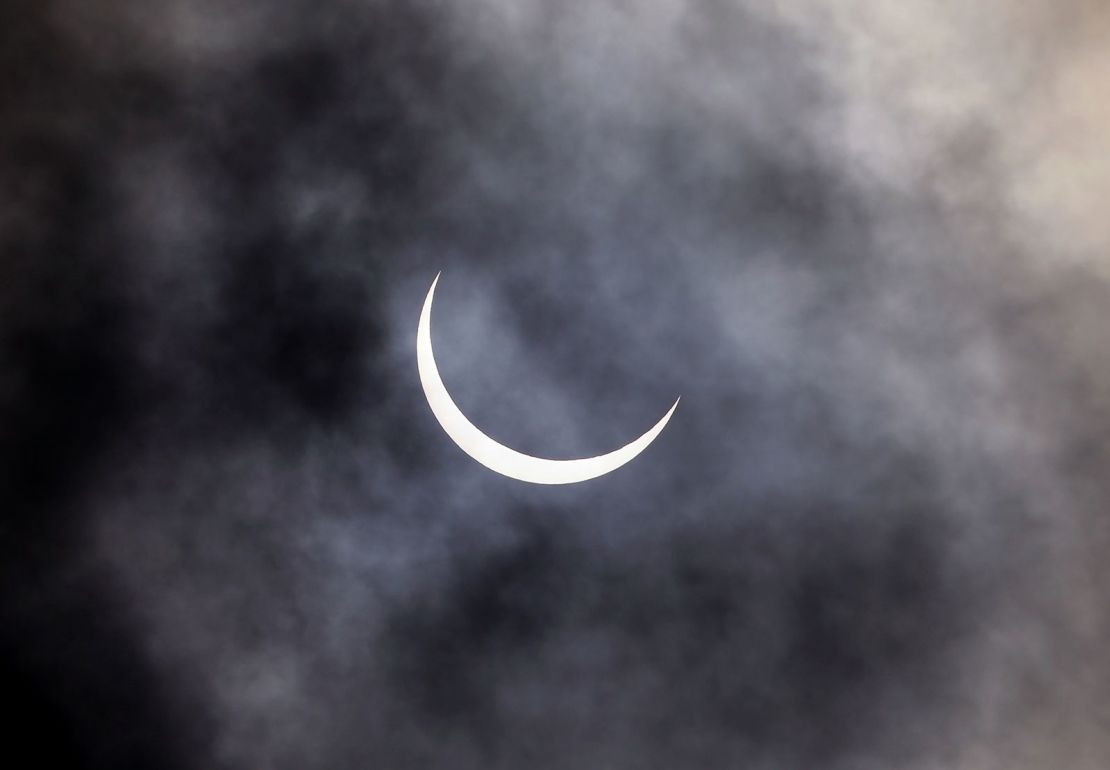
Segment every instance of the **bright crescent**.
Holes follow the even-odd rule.
[[[511,478],[530,483],[551,485],[578,483],[610,473],[632,460],[651,444],[664,428],[677,408],[680,398],[653,427],[634,441],[612,452],[594,457],[569,460],[554,460],[535,457],[514,450],[495,441],[472,424],[456,405],[444,385],[434,358],[430,330],[431,312],[435,290],[440,276],[438,273],[426,297],[419,323],[417,341],[417,358],[420,380],[432,412],[449,437],[469,456],[491,470]]]

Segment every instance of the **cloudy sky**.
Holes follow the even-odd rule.
[[[62,767],[271,770],[635,768],[1105,770],[1110,760],[1110,234],[1110,7],[1102,0],[845,1],[539,0],[0,0],[0,655],[8,748]],[[681,406],[660,439],[623,470],[580,485],[540,488],[495,475],[466,457],[435,423],[416,377],[415,332],[423,297],[441,269],[433,331],[441,374],[461,408],[488,434],[524,452],[560,459],[600,454],[639,436],[681,395]]]

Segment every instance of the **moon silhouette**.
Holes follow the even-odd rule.
[[[430,330],[431,312],[435,290],[441,274],[437,274],[427,295],[419,322],[417,340],[417,360],[421,384],[432,412],[448,436],[469,456],[487,468],[505,476],[529,483],[551,485],[578,483],[605,475],[628,463],[647,448],[662,431],[677,408],[680,398],[676,400],[669,410],[651,429],[630,443],[609,453],[593,457],[568,460],[554,460],[530,456],[498,443],[474,426],[456,405],[444,385],[434,358]]]

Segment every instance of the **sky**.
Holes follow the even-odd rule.
[[[1101,770],[1110,764],[1110,448],[1110,7],[1100,0],[775,0],[588,0],[565,5],[529,0],[0,0],[0,666],[8,751],[48,765],[93,769],[634,768]],[[540,487],[501,477],[467,458],[434,421],[416,375],[416,327],[425,293],[440,270],[432,334],[443,379],[464,414],[497,441],[551,459],[600,455],[639,436],[682,396],[671,423],[645,453],[614,473],[579,485]]]

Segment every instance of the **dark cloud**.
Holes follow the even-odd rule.
[[[0,498],[4,511],[0,649],[21,750],[74,767],[815,767],[1102,768],[1110,750],[1097,725],[1109,692],[1105,502],[1105,232],[1097,215],[1101,109],[1076,96],[1098,87],[1100,12],[1086,5],[1082,31],[1043,7],[984,0],[966,11],[911,3],[895,15],[870,2],[832,6],[595,2],[560,10],[534,3],[137,3],[103,2],[0,5]],[[683,404],[660,440],[622,472],[572,488],[531,488],[485,472],[445,439],[422,400],[412,349],[421,299],[439,269],[434,337],[445,382],[475,423],[525,452],[567,457],[603,452],[649,426],[679,393]],[[1032,45],[1032,29],[1052,29],[1045,46]]]
[[[49,138],[24,137],[11,146],[4,167],[5,197],[15,203],[12,227],[5,232],[4,288],[7,322],[3,330],[6,385],[1,409],[4,415],[2,481],[9,520],[40,531],[53,527],[49,512],[79,490],[95,460],[136,414],[135,398],[142,387],[142,376],[132,354],[136,318],[120,287],[120,273],[108,254],[111,241],[111,202],[99,200],[95,181],[100,160],[93,154]]]

